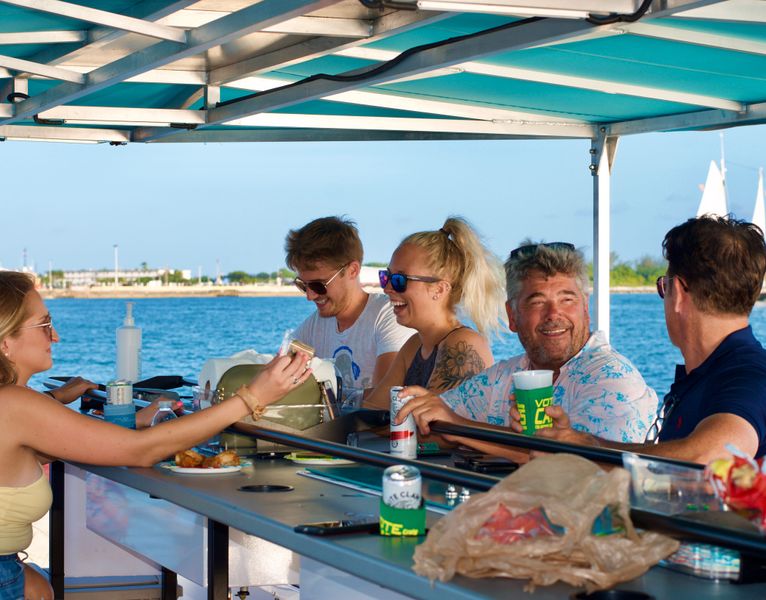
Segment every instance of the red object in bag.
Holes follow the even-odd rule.
[[[501,503],[493,514],[482,526],[476,534],[475,539],[490,538],[496,542],[503,544],[509,544],[520,540],[551,535],[555,533],[550,526],[548,519],[539,507],[515,516]]]

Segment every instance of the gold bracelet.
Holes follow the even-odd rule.
[[[235,393],[234,395],[239,396],[245,403],[251,411],[253,420],[257,421],[263,417],[266,407],[261,405],[256,395],[252,393],[246,385],[242,385]]]

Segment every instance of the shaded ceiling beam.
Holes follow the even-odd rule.
[[[0,124],[10,124],[62,104],[66,104],[105,88],[186,57],[195,55],[207,50],[304,12],[316,10],[335,4],[340,0],[261,0],[263,1],[189,32],[187,44],[163,41],[89,72],[85,84],[64,83],[15,105],[15,114],[11,119],[0,120]]]
[[[728,35],[715,34],[701,31],[675,27],[671,25],[661,25],[650,23],[636,22],[638,23],[621,24],[619,29],[623,29],[627,33],[648,37],[736,51],[760,55],[766,55],[766,43],[755,40]]]
[[[587,124],[586,121],[570,118],[564,118],[520,110],[501,108],[489,105],[479,105],[466,102],[451,102],[444,100],[435,100],[427,97],[388,90],[382,91],[353,90],[326,97],[322,100],[340,102],[358,105],[431,114],[451,117],[492,121],[536,122],[582,124]],[[259,77],[255,77],[241,80],[235,86],[254,91],[261,91],[278,87],[290,83],[289,80]]]
[[[589,125],[539,123],[529,121],[516,123],[510,122],[444,119],[358,116],[286,113],[261,113],[226,123],[227,126],[302,128],[328,129],[345,129],[407,131],[501,135],[518,134],[522,131],[530,135],[581,138],[591,138],[595,133],[594,127]]]
[[[64,64],[76,60],[84,53],[90,52],[131,34],[122,30],[106,27],[96,26],[88,30],[88,38],[76,48],[51,46],[40,51],[28,59],[53,65]],[[125,9],[127,15],[149,22],[154,22],[183,9],[190,5],[194,4],[199,0],[177,0],[158,9],[155,0],[146,0],[143,2],[139,2]]]
[[[684,8],[680,11],[675,11],[679,17],[693,19],[707,20],[712,19],[727,22],[766,22],[766,7],[761,0],[751,0],[744,2],[740,0],[735,2],[723,1],[719,0],[718,2],[708,2],[698,7],[688,7]]]
[[[509,140],[536,139],[526,135],[494,135],[427,132],[354,130],[280,129],[220,130],[203,130],[185,131],[173,137],[158,139],[155,143],[205,143],[228,142],[292,142],[395,141],[493,140]]]
[[[55,67],[9,56],[0,55],[0,66],[18,73],[27,73],[42,76],[48,78],[69,82],[77,84],[82,84],[85,80],[85,76],[80,73],[59,67]]]
[[[739,113],[715,110],[698,111],[687,113],[627,121],[601,125],[610,136],[619,136],[660,131],[679,131],[693,129],[718,129],[736,125],[753,124],[766,122],[766,103],[746,105],[746,111]]]
[[[345,18],[310,16],[300,16],[264,29],[263,32],[276,33],[346,37],[366,37],[370,35],[371,20]],[[232,11],[219,11],[197,10],[192,8],[177,12],[162,19],[162,23],[166,25],[191,29],[199,27],[219,18],[226,16]]]
[[[280,88],[261,95],[210,110],[208,124],[219,123],[263,112],[268,112],[300,103],[360,88],[383,83],[405,77],[486,57],[499,52],[507,52],[523,49],[541,41],[567,38],[589,30],[594,25],[576,20],[554,19],[545,19],[506,29],[492,30],[432,48],[410,55],[389,69],[366,76],[372,69],[359,69],[343,74],[347,76],[359,76],[359,79],[339,81],[319,79],[287,88]]]
[[[88,37],[86,31],[49,30],[47,31],[38,31],[18,32],[4,33],[0,32],[0,45],[31,44],[45,44],[68,43],[74,43],[86,41]]]
[[[108,129],[78,128],[62,127],[9,125],[11,126],[0,126],[0,139],[26,141],[36,141],[82,143],[97,143],[104,142],[127,143],[130,139],[129,131],[124,131]]]
[[[39,113],[41,119],[63,120],[68,124],[84,124],[120,126],[131,126],[163,124],[168,127],[172,124],[199,125],[205,123],[205,111],[182,109],[167,109],[116,107],[102,107],[67,105],[58,107]]]
[[[728,110],[743,111],[743,103],[720,98],[662,88],[622,83],[614,81],[576,76],[544,71],[474,62],[466,62],[446,69],[423,73],[423,77],[448,75],[463,72],[488,76],[550,84],[611,94],[619,94]],[[339,55],[385,62],[396,57],[398,53],[365,48],[354,48],[341,51]]]
[[[210,70],[209,79],[211,84],[222,85],[246,77],[260,74],[335,53],[343,49],[374,42],[406,31],[412,28],[439,21],[449,17],[449,13],[439,13],[419,11],[398,11],[381,17],[372,22],[364,38],[351,37],[350,39],[323,37],[314,38],[269,53],[263,54],[223,67]]]
[[[79,20],[143,35],[158,39],[182,43],[186,42],[186,32],[176,28],[166,26],[119,14],[57,0],[0,0],[0,3],[11,5]]]

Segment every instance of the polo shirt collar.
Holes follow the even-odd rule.
[[[676,365],[675,377],[674,384],[680,384],[684,387],[690,386],[701,377],[707,373],[719,359],[735,349],[739,349],[744,345],[759,344],[752,332],[752,327],[749,325],[744,328],[733,332],[727,336],[711,354],[696,368],[687,374],[684,363]]]

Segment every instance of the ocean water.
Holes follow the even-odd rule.
[[[276,352],[286,329],[293,328],[312,312],[313,304],[300,297],[275,298],[271,297],[242,298],[238,297],[180,298],[136,299],[134,311],[136,322],[143,329],[142,372],[144,377],[159,375],[182,375],[195,379],[206,359],[227,356],[248,348],[264,352]],[[36,376],[32,382],[33,387],[48,375],[80,375],[100,383],[113,379],[116,350],[115,331],[122,323],[125,311],[125,299],[55,299],[46,301],[62,342],[53,347],[54,367],[48,373]],[[665,328],[662,301],[654,294],[613,294],[611,343],[637,366],[647,381],[661,396],[666,393],[672,381],[675,364],[682,362],[680,352],[670,344]],[[508,332],[492,344],[496,361],[522,352],[515,334]],[[757,338],[766,342],[766,306],[757,305],[750,319]]]

